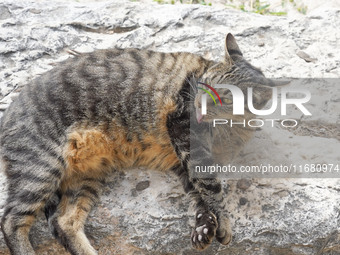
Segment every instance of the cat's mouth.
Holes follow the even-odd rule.
[[[196,108],[196,118],[198,123],[201,123],[203,120],[203,116],[201,112],[201,109],[200,108]]]

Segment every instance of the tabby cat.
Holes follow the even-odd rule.
[[[227,245],[231,240],[231,230],[227,217],[226,206],[220,181],[215,178],[205,179],[195,178],[189,170],[191,166],[201,164],[190,159],[190,154],[200,155],[196,159],[212,160],[212,151],[216,154],[217,158],[231,160],[254,132],[246,129],[222,129],[216,134],[207,132],[212,113],[231,117],[230,92],[220,91],[221,99],[227,103],[219,107],[208,107],[208,114],[199,122],[193,122],[202,133],[191,134],[195,139],[190,143],[190,119],[200,107],[201,92],[197,90],[197,80],[212,84],[235,84],[244,90],[248,86],[257,87],[259,93],[254,100],[256,106],[263,107],[270,97],[262,88],[272,84],[260,71],[249,64],[244,58],[233,36],[229,33],[226,38],[226,54],[223,62],[213,62],[191,53],[165,53],[135,49],[109,49],[83,54],[67,60],[27,85],[6,111],[0,123],[1,159],[8,179],[8,197],[1,223],[1,228],[12,255],[35,255],[29,240],[29,231],[40,213],[45,212],[52,233],[72,255],[92,255],[97,254],[84,233],[84,225],[89,213],[98,200],[106,177],[114,171],[140,166],[161,171],[172,170],[181,178],[184,188],[196,202],[195,226],[191,235],[191,244],[200,251],[210,245],[214,237],[222,244]],[[228,154],[218,153],[221,145],[228,145]],[[211,145],[221,137],[226,137],[215,148]]]

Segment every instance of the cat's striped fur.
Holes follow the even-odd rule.
[[[228,221],[220,182],[216,179],[196,179],[191,176],[189,166],[198,162],[190,162],[190,140],[189,136],[190,114],[193,104],[190,95],[190,78],[208,80],[214,83],[232,82],[242,86],[253,80],[266,81],[262,73],[248,64],[244,59],[232,35],[228,34],[226,44],[226,58],[224,62],[216,63],[190,53],[163,53],[134,49],[116,49],[100,50],[71,58],[27,85],[5,113],[1,121],[1,159],[4,163],[8,181],[8,198],[1,225],[7,244],[13,255],[31,255],[35,254],[27,236],[37,216],[41,211],[45,211],[51,229],[60,242],[71,254],[84,255],[97,254],[86,237],[83,230],[86,219],[93,205],[98,201],[101,189],[107,175],[116,170],[139,166],[160,170],[172,170],[180,176],[185,190],[191,194],[197,203],[196,226],[192,233],[192,245],[198,249],[205,249],[215,236],[223,245],[231,241],[231,233]],[[192,152],[206,159],[211,159],[212,144],[211,137],[197,134],[197,145]],[[242,136],[236,146],[241,147],[251,135],[246,135],[246,139]],[[202,140],[208,142],[202,146]],[[205,128],[205,123],[199,127]]]

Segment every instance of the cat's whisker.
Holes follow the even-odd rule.
[[[189,93],[186,92],[182,94],[186,95],[189,99],[188,102],[192,103],[195,102],[195,96],[194,96]]]
[[[188,82],[192,89],[195,94],[196,91],[196,94],[198,90],[197,87],[196,79],[193,77],[189,78],[186,78],[187,83]]]

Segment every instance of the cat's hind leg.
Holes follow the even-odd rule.
[[[29,240],[29,232],[32,226],[36,219],[37,215],[39,211],[42,206],[41,202],[35,203],[35,205],[30,205],[25,208],[21,205],[14,204],[13,202],[9,201],[5,209],[5,212],[2,218],[1,223],[1,229],[4,235],[5,241],[12,255],[23,255],[21,254],[30,255],[34,255],[35,253],[33,249]]]
[[[44,166],[40,161],[35,160],[41,164],[30,165],[26,163],[22,164],[17,163],[8,165],[6,171],[8,178],[9,187],[8,188],[8,197],[4,213],[1,220],[1,229],[4,235],[4,238],[9,248],[12,255],[34,255],[35,253],[29,240],[29,232],[37,217],[46,203],[53,195],[58,187],[59,182],[61,175],[61,169],[51,167],[47,164]],[[39,175],[37,175],[37,169],[39,169]]]
[[[79,178],[73,178],[69,181],[65,181],[62,185],[61,200],[55,212],[50,215],[48,221],[53,233],[60,243],[73,255],[96,255],[97,253],[90,243],[84,232],[84,225],[89,214],[93,206],[98,202],[103,184],[98,178],[85,178],[81,179]]]

